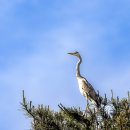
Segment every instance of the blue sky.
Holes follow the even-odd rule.
[[[109,96],[111,95],[110,90],[113,89],[115,96],[124,97],[127,95],[127,91],[130,90],[130,14],[130,4],[129,0],[106,0],[108,1],[100,0],[70,0],[45,0],[0,0],[0,79],[0,85],[1,89],[0,96],[1,101],[0,114],[0,130],[29,130],[30,126],[29,118],[27,120],[20,109],[20,102],[22,97],[21,93],[24,88],[28,100],[32,100],[35,105],[40,104],[48,105],[56,110],[58,109],[57,104],[62,103],[67,106],[79,106],[83,109],[85,109],[85,100],[79,92],[78,85],[75,76],[75,66],[77,59],[74,57],[67,55],[67,52],[78,50],[83,58],[83,63],[81,66],[81,74],[89,80],[89,81],[97,91],[98,89],[103,97],[105,92]]]

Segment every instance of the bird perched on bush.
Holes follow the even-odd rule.
[[[79,88],[80,91],[82,95],[86,97],[87,101],[89,98],[90,101],[94,101],[95,102],[97,107],[100,107],[101,103],[101,96],[100,98],[99,94],[96,93],[93,87],[85,78],[81,76],[80,71],[80,65],[82,61],[82,59],[79,53],[80,52],[74,51],[76,52],[68,53],[69,54],[75,56],[78,58],[78,61],[76,65],[76,77],[78,82]]]

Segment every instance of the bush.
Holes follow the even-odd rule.
[[[49,106],[38,105],[37,107],[32,105],[31,101],[28,102],[26,99],[23,90],[23,98],[21,103],[22,107],[22,108],[26,114],[26,116],[32,119],[32,129],[35,130],[97,130],[95,129],[102,130],[130,130],[130,96],[128,91],[128,98],[119,99],[118,97],[116,98],[113,97],[113,91],[111,99],[108,99],[105,94],[105,96],[102,100],[101,106],[102,107],[98,108],[93,104],[91,103],[87,104],[86,110],[84,111],[79,108],[75,107],[68,108],[61,104],[57,105],[59,106],[59,111],[54,111],[49,108]]]

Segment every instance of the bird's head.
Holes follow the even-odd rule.
[[[67,53],[67,54],[75,56],[80,57],[80,56],[79,52],[76,51],[74,52]]]

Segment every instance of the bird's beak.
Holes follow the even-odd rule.
[[[66,54],[73,55],[73,53],[72,53],[68,53]]]

